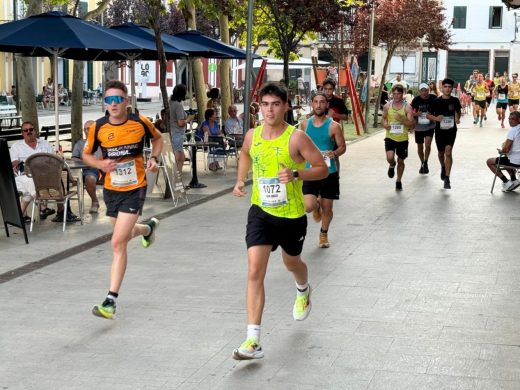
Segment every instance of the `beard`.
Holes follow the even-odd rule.
[[[315,110],[314,115],[320,117],[327,115],[326,114],[328,113],[324,110],[321,112],[316,112]]]

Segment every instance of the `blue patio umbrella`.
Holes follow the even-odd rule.
[[[161,33],[161,38],[165,47],[173,47],[186,53],[190,57],[199,57],[221,59],[246,59],[246,51],[230,45],[221,42],[215,39],[206,36],[197,31],[193,30],[172,35],[165,33]],[[144,26],[131,23],[126,23],[121,25],[110,27],[112,29],[141,38],[146,39],[155,40],[154,31]],[[261,58],[259,55],[254,58]]]
[[[207,50],[222,53],[221,56],[211,56],[199,55],[202,57],[215,58],[246,59],[247,52],[234,46],[230,45],[209,37],[195,30],[190,30],[179,33],[173,35],[174,40],[172,41],[177,48],[183,51],[190,53],[190,55],[199,56],[190,52],[190,45],[198,45],[203,47]],[[253,53],[253,58],[260,58],[262,57]]]
[[[146,40],[124,35],[109,29],[60,12],[49,12],[0,25],[0,51],[16,53],[36,57],[50,56],[54,57],[54,74],[57,75],[57,57],[79,60],[113,60],[135,58],[157,59],[156,47]],[[58,148],[58,132],[59,124],[58,105],[55,103],[56,129],[56,143]],[[54,77],[54,84],[55,101],[58,101],[57,77]],[[171,55],[181,56],[187,54],[175,49],[179,53]]]
[[[177,50],[182,50],[177,46],[179,45],[183,46],[182,52],[191,57],[220,58],[232,58],[225,52],[214,49],[192,42],[187,42],[184,40],[180,40],[169,34],[165,33],[161,33],[161,38],[165,48],[174,48]],[[155,42],[155,34],[153,30],[144,26],[129,22],[123,24],[111,27],[111,29],[126,34],[143,39]]]

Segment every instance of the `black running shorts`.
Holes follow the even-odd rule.
[[[518,105],[519,103],[519,99],[508,99],[508,104],[509,106]]]
[[[248,216],[246,232],[246,242],[247,248],[263,245],[272,245],[272,251],[275,251],[279,245],[288,254],[292,256],[297,256],[301,254],[306,233],[307,225],[307,215],[293,219],[276,217],[267,213],[256,205],[252,205],[248,212]]]
[[[453,130],[437,130],[435,133],[435,140],[437,147],[438,151],[445,151],[446,146],[451,146],[453,147],[456,138],[457,132]]]
[[[427,137],[433,138],[434,132],[435,129],[429,129],[431,130],[422,131],[418,131],[416,130],[414,134],[415,134],[415,142],[418,144],[424,144],[424,140],[426,136]]]
[[[398,142],[389,138],[385,138],[385,151],[394,151],[397,156],[401,159],[403,160],[407,158],[408,156],[408,149],[409,141],[404,141]]]
[[[497,110],[499,108],[500,108],[504,110],[507,109],[508,105],[508,103],[501,103],[497,102],[496,105]]]
[[[304,181],[302,190],[304,195],[311,194],[317,196],[315,197],[321,196],[322,198],[335,200],[339,199],[340,190],[339,189],[339,176],[338,172],[328,174],[330,175],[326,178],[321,180],[311,181]]]
[[[520,167],[520,164],[517,164],[511,163],[507,156],[500,156],[502,157],[497,157],[495,161],[496,164],[505,165],[513,167]]]
[[[474,103],[480,107],[485,109],[486,107],[486,102],[484,99],[483,101],[475,100]]]
[[[103,195],[107,210],[106,215],[110,217],[117,217],[118,212],[122,212],[132,214],[137,214],[141,215],[146,196],[146,186],[129,191],[122,192],[105,189],[103,189]]]

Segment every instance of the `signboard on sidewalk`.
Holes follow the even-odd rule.
[[[16,187],[13,169],[12,168],[11,159],[7,143],[4,139],[0,139],[0,207],[7,237],[9,237],[9,232],[8,225],[16,226],[22,229],[24,234],[26,244],[29,244],[28,240],[25,223],[22,215],[18,192]]]

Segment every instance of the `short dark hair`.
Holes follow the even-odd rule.
[[[172,92],[171,99],[169,100],[174,101],[180,101],[178,102],[185,100],[186,96],[187,89],[185,85],[183,84],[179,84],[174,87],[174,88]]]
[[[34,127],[34,124],[30,121],[25,121],[21,124],[21,128],[22,127],[27,124],[28,124]]]
[[[315,97],[319,96],[323,96],[325,99],[326,100],[327,100],[326,95],[321,91],[316,91],[312,96],[311,101],[313,101]]]
[[[207,109],[204,114],[205,120],[208,120],[214,115],[215,111],[214,109]]]
[[[446,79],[443,79],[442,84],[443,85],[447,84],[453,86],[454,86],[455,83],[454,80],[448,78],[444,78]]]
[[[211,88],[207,94],[207,97],[211,99],[218,99],[220,96],[220,90],[217,88]]]
[[[326,78],[323,82],[322,85],[323,87],[328,84],[332,86],[335,90],[336,86],[336,81],[334,79],[330,78]]]
[[[265,83],[261,88],[259,92],[259,96],[261,100],[265,95],[273,95],[280,98],[282,102],[287,103],[288,99],[288,92],[285,86],[281,85],[278,83]]]
[[[124,92],[125,95],[128,95],[128,90],[125,84],[122,82],[118,80],[111,80],[109,81],[108,81],[105,87],[105,94],[108,89],[118,89]]]
[[[404,93],[404,87],[400,84],[396,84],[392,87],[391,92],[397,91],[396,90],[401,93]]]

